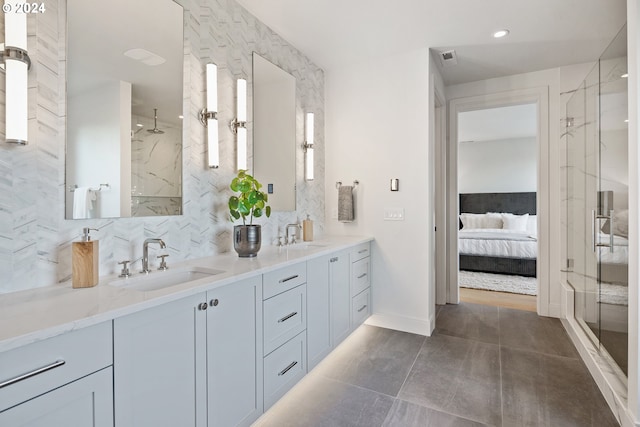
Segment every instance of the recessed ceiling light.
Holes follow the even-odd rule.
[[[499,30],[493,33],[493,37],[496,38],[501,38],[506,36],[509,34],[509,30],[505,29],[501,29],[503,30]]]
[[[625,119],[624,122],[627,123],[630,121],[627,119]]]
[[[622,78],[628,78],[628,73],[625,73],[620,76]]]
[[[179,115],[178,117],[179,119],[183,119],[185,117],[183,115]]]
[[[136,126],[139,127],[143,127],[144,125],[140,123],[137,123]]]

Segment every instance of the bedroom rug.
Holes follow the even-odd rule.
[[[505,292],[528,295],[537,295],[537,283],[536,278],[532,277],[515,276],[498,274],[487,273],[466,271],[459,271],[458,279],[460,287]]]

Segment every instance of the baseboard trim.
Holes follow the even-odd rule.
[[[428,321],[392,315],[378,314],[373,314],[365,322],[367,325],[402,331],[426,336],[430,336],[435,326],[435,316],[431,316],[430,320]]]

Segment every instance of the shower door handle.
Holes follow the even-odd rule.
[[[593,239],[592,241],[594,254],[598,247],[603,247],[610,248],[610,252],[614,252],[614,239],[613,222],[614,212],[615,211],[611,210],[609,215],[597,215],[596,210],[592,210],[592,217]],[[609,221],[609,243],[600,243],[598,237],[599,222],[601,219],[605,219]]]

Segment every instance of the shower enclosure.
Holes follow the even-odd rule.
[[[568,283],[575,289],[574,309],[576,319],[604,355],[608,355],[626,376],[627,370],[628,327],[628,155],[627,78],[626,25],[605,51],[583,82],[573,94],[566,105],[565,133],[567,153],[566,172],[566,210],[567,250],[566,271]]]

